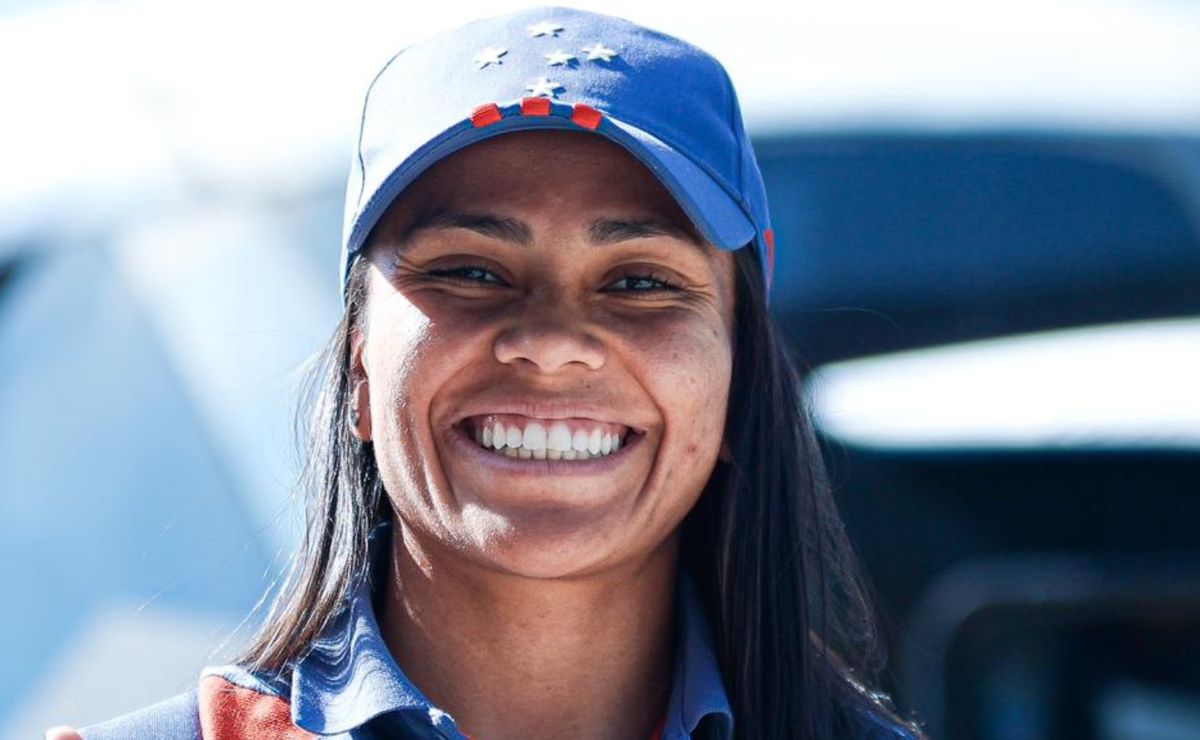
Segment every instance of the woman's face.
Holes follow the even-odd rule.
[[[357,433],[372,440],[382,480],[408,533],[425,550],[452,554],[495,570],[537,577],[581,575],[636,562],[675,543],[673,534],[701,494],[721,449],[732,363],[734,290],[733,256],[706,243],[655,177],[621,147],[591,133],[537,131],[506,134],[462,150],[429,170],[391,207],[370,247],[367,306],[351,359],[367,409]]]

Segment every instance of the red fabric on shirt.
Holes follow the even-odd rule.
[[[286,700],[239,686],[219,676],[210,675],[202,679],[199,690],[199,711],[203,740],[311,740],[319,737],[296,726],[292,721],[290,705]]]

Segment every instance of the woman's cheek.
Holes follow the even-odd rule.
[[[428,405],[421,397],[436,379],[436,368],[428,359],[438,357],[432,319],[397,293],[385,294],[375,293],[369,301],[365,356],[369,385],[374,447],[385,485],[391,491],[424,491],[426,487],[420,463],[421,431],[427,425]]]
[[[653,360],[646,366],[646,373],[656,390],[660,407],[684,429],[689,451],[706,454],[718,449],[723,432],[732,368],[732,347],[722,325],[710,326],[680,327],[654,332],[653,341],[648,341],[642,350],[642,355]]]

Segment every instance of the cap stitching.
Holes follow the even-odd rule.
[[[363,152],[363,140],[368,109],[370,105],[372,94],[377,83],[398,57],[402,55],[407,49],[402,49],[390,57],[374,76],[366,91],[361,111],[359,130],[355,148],[359,166],[360,183],[356,199],[356,211],[361,212],[362,200],[365,190],[365,184],[366,167]]]

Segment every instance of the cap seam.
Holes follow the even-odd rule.
[[[360,182],[356,199],[356,210],[361,210],[363,196],[366,189],[366,164],[363,152],[363,141],[368,111],[376,85],[384,74],[390,67],[407,49],[402,49],[391,56],[381,67],[374,76],[365,93],[360,118],[359,129],[355,148],[359,166],[359,176]]]

